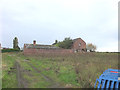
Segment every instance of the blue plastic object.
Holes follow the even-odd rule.
[[[97,78],[94,86],[94,88],[99,88],[97,89],[102,88],[100,89],[105,88],[109,88],[107,89],[112,88],[118,89],[119,87],[120,89],[120,70],[116,69],[107,69],[109,70],[105,70],[103,73],[99,78],[98,80]],[[98,85],[97,86],[97,84],[98,84]]]

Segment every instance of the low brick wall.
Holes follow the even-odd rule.
[[[73,53],[73,50],[71,49],[36,49],[32,48],[28,49],[29,48],[24,48],[24,52],[23,50],[24,55],[34,55],[45,54],[54,53],[52,54],[57,53],[59,54],[60,52],[60,54]]]

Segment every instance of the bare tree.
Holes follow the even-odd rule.
[[[91,44],[93,43],[89,43],[86,45],[87,51],[94,52],[96,49],[97,48],[96,45]]]

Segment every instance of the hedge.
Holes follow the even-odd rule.
[[[21,50],[17,49],[2,49],[1,51],[2,53],[7,52],[19,52]]]

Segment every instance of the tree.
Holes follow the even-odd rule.
[[[54,41],[56,42],[51,45],[56,45],[58,42],[58,40],[56,40]]]
[[[73,40],[69,37],[66,38],[62,41],[58,43],[58,46],[65,49],[71,49],[73,42]]]
[[[86,46],[87,50],[91,52],[94,52],[96,49],[96,45],[91,44],[93,43],[88,43]]]
[[[19,46],[18,45],[18,40],[16,36],[13,40],[13,48],[15,49],[19,49],[20,50]]]

